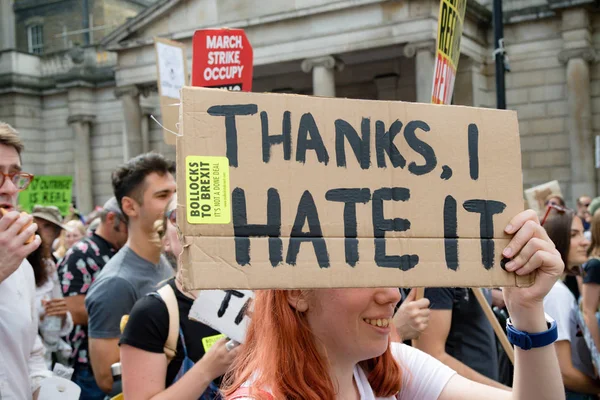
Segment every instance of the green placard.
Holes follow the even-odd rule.
[[[68,215],[72,199],[72,195],[73,177],[69,176],[51,176],[36,176],[27,189],[19,194],[19,204],[22,210],[30,213],[34,205],[41,205],[48,206],[53,205],[58,207],[63,216]]]

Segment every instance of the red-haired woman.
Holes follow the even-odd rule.
[[[361,400],[506,399],[564,399],[564,390],[554,346],[546,345],[528,350],[515,349],[515,379],[512,393],[469,381],[438,361],[416,349],[397,343],[390,344],[391,320],[399,295],[398,290],[381,288],[362,289],[278,290],[258,291],[246,340],[229,373],[223,390],[228,399]],[[543,299],[563,272],[564,266],[559,253],[555,249],[533,210],[516,215],[505,231],[515,235],[502,255],[513,258],[505,267],[519,275],[534,272],[536,280],[530,288],[506,288],[503,293],[511,315],[513,328],[528,336],[549,331],[554,332],[555,324],[550,330],[543,311]]]

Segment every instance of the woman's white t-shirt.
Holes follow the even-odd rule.
[[[402,370],[402,384],[400,393],[396,396],[386,397],[375,397],[373,391],[363,370],[357,365],[354,370],[354,378],[358,388],[361,400],[437,400],[448,382],[456,372],[431,356],[415,348],[399,343],[391,343],[391,350],[394,358],[399,364]],[[238,400],[252,400],[251,398],[245,397]]]

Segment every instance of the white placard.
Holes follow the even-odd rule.
[[[81,389],[78,385],[71,381],[57,376],[53,376],[43,380],[40,387],[40,391],[38,396],[38,400],[76,400],[80,398]]]
[[[185,84],[185,73],[183,49],[179,47],[166,44],[161,42],[157,42],[156,47],[159,75],[160,95],[176,99],[180,99],[180,90]]]
[[[252,290],[205,290],[200,292],[197,298],[194,302],[189,314],[189,318],[203,323],[224,334],[230,338],[240,343],[244,343],[246,330],[250,319],[247,310],[252,311],[252,299],[254,295]]]

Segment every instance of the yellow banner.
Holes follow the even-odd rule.
[[[467,0],[441,0],[438,21],[438,30],[436,46],[436,60],[433,80],[432,103],[439,104],[450,104],[452,97],[457,68],[460,57],[460,46],[466,9]]]

